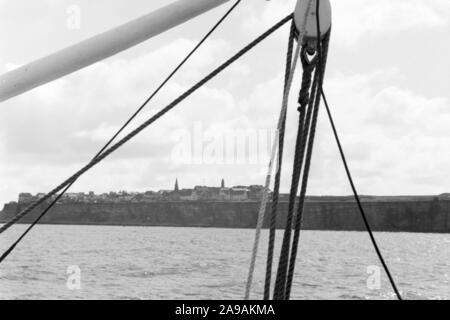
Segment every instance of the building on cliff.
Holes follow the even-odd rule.
[[[264,186],[256,185],[245,186],[241,185],[226,188],[224,179],[221,180],[220,187],[200,186],[196,186],[192,189],[180,189],[178,179],[176,179],[173,190],[166,190],[139,192],[120,191],[116,192],[113,191],[96,195],[92,190],[88,193],[79,192],[65,193],[57,203],[103,203],[144,202],[169,201],[259,201],[264,190]],[[36,195],[24,192],[19,194],[18,203],[30,203],[45,195],[43,192]]]

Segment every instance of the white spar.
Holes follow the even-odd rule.
[[[83,68],[125,50],[191,19],[230,0],[179,0],[139,18],[54,53],[18,68],[0,76],[0,102],[8,99]]]

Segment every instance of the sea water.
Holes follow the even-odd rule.
[[[251,251],[254,239],[254,230],[249,229],[96,226],[38,225],[0,266],[0,299],[243,299]],[[366,232],[302,231],[291,297],[293,299],[395,299],[394,294]],[[450,234],[390,233],[376,232],[375,237],[400,291],[405,299],[450,299]],[[263,293],[265,272],[268,231],[263,230],[258,254],[251,298],[261,299]],[[0,236],[0,248],[3,252],[27,226],[18,224]],[[283,232],[278,230],[274,266],[275,271]]]

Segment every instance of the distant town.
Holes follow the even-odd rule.
[[[228,201],[232,202],[253,201],[258,201],[261,199],[264,189],[263,185],[252,185],[248,186],[240,185],[230,187],[226,187],[224,179],[221,180],[220,186],[196,186],[191,189],[179,189],[178,179],[176,179],[173,190],[169,190],[149,191],[141,192],[121,191],[96,194],[92,191],[87,193],[83,192],[71,192],[65,193],[56,203],[116,203],[131,202],[135,203],[140,202],[185,201]],[[366,201],[406,201],[429,200],[450,200],[450,193],[444,193],[436,196],[376,196],[360,195],[361,200]],[[306,196],[307,201],[354,201],[353,196]],[[19,193],[18,202],[22,204],[33,202],[46,195],[44,193],[38,193],[34,195],[30,193]],[[289,200],[289,194],[284,193],[280,193],[279,198],[279,202],[284,202]],[[269,189],[269,201],[271,198],[272,193]]]
[[[58,203],[108,203],[131,202],[148,202],[171,201],[259,201],[265,188],[261,185],[239,186],[226,187],[223,178],[219,186],[215,187],[207,186],[196,186],[191,189],[180,189],[177,178],[173,190],[166,190],[137,192],[121,191],[96,194],[92,191],[86,193],[82,192],[72,193],[69,192],[63,195],[58,201]],[[18,203],[27,203],[32,202],[44,196],[46,193],[38,193],[34,195],[30,193],[19,193]],[[287,195],[280,195],[283,197],[287,197]]]

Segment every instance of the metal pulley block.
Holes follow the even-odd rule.
[[[332,17],[330,1],[329,0],[298,0],[294,12],[294,21],[296,29],[296,37],[298,38],[300,32],[303,36],[303,45],[307,45],[310,51],[315,51],[315,48],[318,36],[317,31],[316,9],[317,5],[317,1],[321,1],[319,3],[320,37],[323,38],[329,31],[331,27],[331,17]]]

